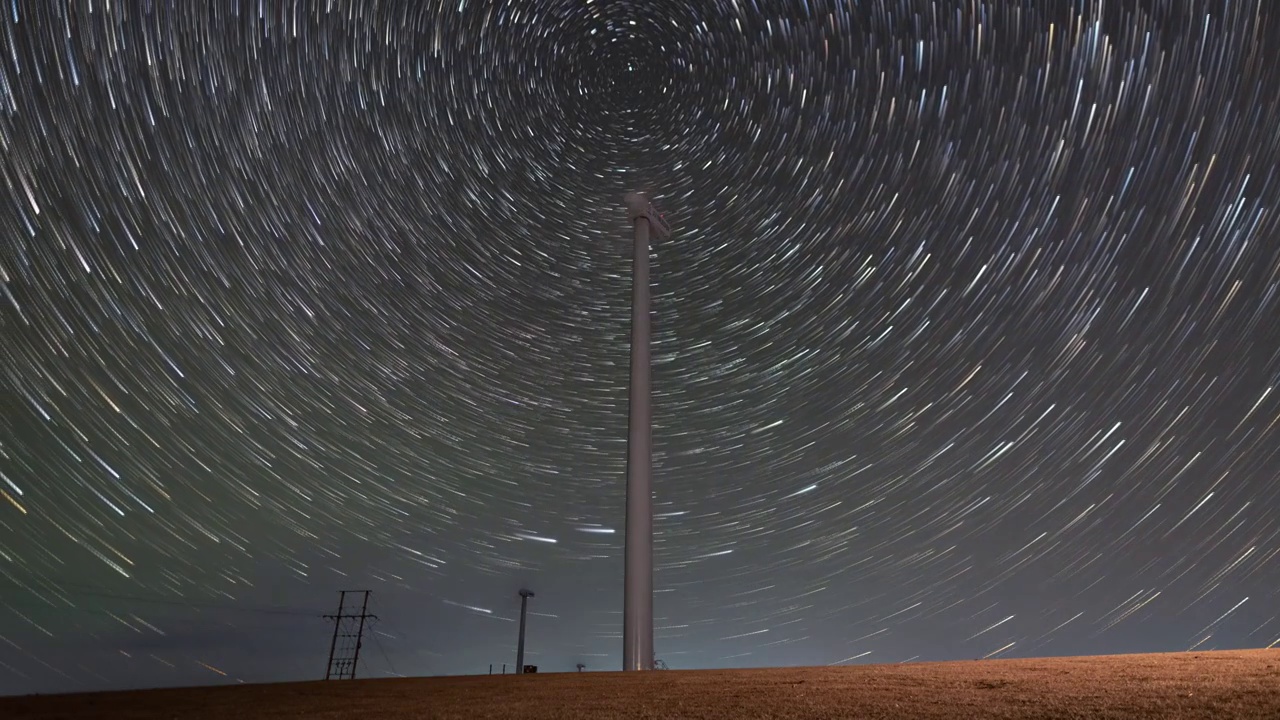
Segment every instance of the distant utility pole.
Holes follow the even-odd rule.
[[[349,591],[340,591],[340,601],[337,614],[323,617],[334,620],[335,624],[326,671],[325,680],[336,679],[355,679],[363,632],[366,619],[378,617],[367,612],[371,590]],[[364,594],[359,613],[347,613],[346,595]],[[354,601],[350,607],[354,610]],[[339,645],[340,637],[344,641]]]

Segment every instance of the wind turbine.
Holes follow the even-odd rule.
[[[654,666],[653,633],[653,546],[651,352],[651,300],[649,270],[650,232],[660,239],[670,237],[670,229],[645,195],[633,192],[625,195],[624,200],[634,232],[634,243],[628,449],[627,454],[624,590],[623,671],[651,670]]]
[[[525,631],[526,627],[527,602],[530,597],[534,597],[534,593],[527,589],[522,589],[518,592],[521,598],[521,605],[515,674],[524,674]]]

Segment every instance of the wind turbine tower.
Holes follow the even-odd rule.
[[[529,597],[534,597],[534,593],[527,589],[521,589],[519,593],[521,600],[517,654],[515,674],[524,674],[525,631],[526,627],[527,604]]]
[[[651,337],[649,259],[651,231],[660,239],[670,237],[670,231],[662,217],[644,195],[635,192],[626,194],[624,199],[634,232],[634,248],[628,451],[627,457],[624,593],[623,671],[652,670],[654,663],[653,638],[653,547],[651,362],[650,341]]]

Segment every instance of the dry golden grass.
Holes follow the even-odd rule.
[[[1280,651],[1267,650],[833,667],[638,673],[579,673],[294,683],[13,698],[0,698],[0,718],[7,720],[51,720],[55,718],[142,720],[255,720],[259,718],[301,718],[399,720],[412,718],[519,719],[704,718],[708,719],[767,718],[1082,718],[1257,718],[1280,719]]]

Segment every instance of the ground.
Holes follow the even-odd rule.
[[[1257,718],[1280,719],[1280,649],[1266,650],[803,668],[635,673],[607,672],[317,682],[0,698],[0,718],[7,720],[50,720],[57,718],[128,720],[238,720],[312,718],[331,720],[485,719],[522,720],[585,718],[815,719],[838,718],[1033,718],[1037,720],[1129,718]]]

